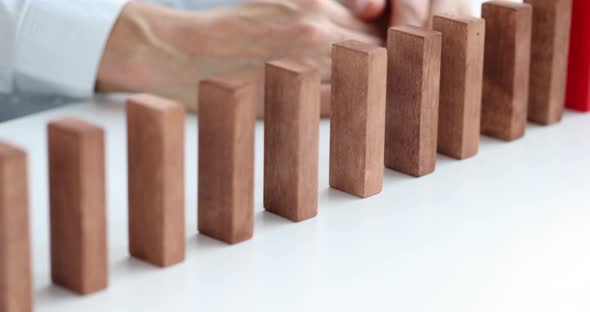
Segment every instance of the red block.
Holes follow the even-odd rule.
[[[590,39],[589,35],[590,31],[590,1],[586,0],[573,0],[573,9],[570,48],[568,80],[566,106],[569,108],[585,112],[590,111]]]

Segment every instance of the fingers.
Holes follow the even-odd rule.
[[[334,23],[342,27],[361,32],[377,34],[378,30],[375,26],[361,20],[356,16],[346,7],[337,1],[333,0],[295,0],[298,4],[312,15],[326,17]],[[378,1],[386,1],[384,0],[376,0]],[[368,0],[371,1],[376,1],[374,0]]]
[[[398,25],[403,25],[424,26],[428,24],[430,18],[431,6],[431,0],[391,0],[392,2],[391,25],[395,26]],[[456,0],[447,0],[451,2]]]
[[[356,16],[365,21],[373,21],[379,17],[383,14],[386,6],[386,2],[391,0],[344,0],[344,5],[352,11]]]
[[[432,0],[432,14],[437,14],[442,13],[464,15],[468,15],[472,13],[472,0]]]
[[[381,46],[384,44],[383,39],[379,36],[372,34],[357,32],[344,28],[340,28],[339,31],[341,37],[339,41],[350,40],[354,40],[370,44]]]

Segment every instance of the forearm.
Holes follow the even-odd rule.
[[[100,92],[147,92],[175,99],[184,103],[189,110],[196,111],[196,102],[198,81],[204,78],[236,71],[238,58],[233,55],[240,52],[227,37],[228,31],[222,27],[224,22],[236,10],[232,8],[199,12],[187,12],[136,2],[130,2],[125,6],[110,35],[99,68],[96,85],[96,90]]]
[[[130,2],[124,8],[113,29],[106,46],[99,68],[96,87],[99,92],[138,92],[151,91],[155,88],[162,88],[166,81],[161,81],[163,77],[175,76],[180,81],[194,81],[204,74],[194,67],[189,55],[177,44],[181,39],[184,20],[188,17],[183,12],[136,2]],[[192,42],[197,45],[202,43],[198,40]]]
[[[182,101],[191,110],[195,111],[199,80],[213,76],[230,75],[236,78],[255,82],[258,88],[258,113],[262,114],[263,109],[264,63],[269,60],[291,57],[306,60],[320,69],[324,95],[329,95],[331,45],[335,42],[351,39],[377,44],[381,43],[374,28],[357,20],[346,9],[331,1],[319,2],[296,0],[260,0],[237,6],[199,12],[184,12],[132,2],[126,6],[115,25],[102,58],[97,81],[97,90],[105,92],[148,92]],[[323,112],[328,113],[329,97],[324,96]]]

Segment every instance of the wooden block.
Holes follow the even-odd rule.
[[[332,54],[332,88],[331,105],[332,109],[330,139],[330,185],[335,188],[359,197],[367,197],[380,193],[383,185],[384,157],[385,105],[387,69],[387,52],[385,48],[380,47],[355,41],[345,41],[333,45]]]
[[[504,1],[491,1],[482,5],[482,16],[486,21],[486,30],[484,68],[484,77],[482,107],[481,130],[483,134],[510,142],[525,135],[529,89],[529,78],[531,46],[532,10],[531,5]]]
[[[52,279],[54,283],[81,294],[93,293],[107,287],[108,280],[106,227],[105,188],[104,133],[101,128],[74,118],[63,118],[49,123],[48,130],[49,179],[50,185],[51,265]]]
[[[573,0],[573,9],[571,29],[569,64],[568,71],[566,103],[566,107],[576,110],[586,112],[590,111],[590,41],[589,37],[590,29],[590,1],[586,0]]]
[[[388,33],[388,66],[385,146],[385,165],[389,168],[410,175],[418,177],[434,172],[437,150],[437,138],[441,53],[441,36],[439,32],[431,31],[411,26],[399,26],[391,28]]]
[[[24,151],[4,142],[0,142],[0,312],[33,312],[32,299],[31,258],[30,247],[27,169],[27,157]]]
[[[530,77],[530,86],[528,110],[528,120],[545,125],[559,122],[562,117],[565,104],[565,97],[567,73],[567,66],[569,51],[569,45],[572,4],[572,0],[524,0],[532,6],[533,14]]]
[[[484,43],[485,37],[485,21],[482,19],[464,16],[438,15],[433,18],[433,29],[442,33],[441,79],[440,92],[438,134],[438,152],[459,159],[471,157],[477,154],[480,140],[480,126],[483,74]]]
[[[182,105],[167,99],[145,94],[129,98],[126,104],[128,168],[128,200],[129,250],[131,255],[158,266],[164,267],[183,262],[185,255],[185,217],[184,194],[184,109]]]
[[[265,108],[264,177],[264,206],[266,210],[296,222],[308,219],[317,215],[318,188],[319,126],[320,106],[320,74],[317,68],[292,60],[280,60],[266,63]]]
[[[198,229],[200,233],[233,244],[252,238],[254,223],[253,217],[254,205],[254,149],[256,114],[256,88],[254,84],[226,78],[218,78],[200,82],[199,107],[199,149],[198,212]]]

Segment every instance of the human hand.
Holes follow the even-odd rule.
[[[366,21],[373,21],[385,14],[389,14],[389,21],[390,25],[403,25],[407,24],[417,26],[428,26],[432,15],[439,13],[462,14],[471,14],[471,0],[345,0],[344,3],[348,7],[362,19]]]
[[[211,76],[226,75],[254,81],[258,84],[258,114],[263,115],[263,96],[264,62],[285,57],[297,58],[319,67],[322,78],[322,115],[329,114],[329,92],[331,61],[331,45],[336,42],[351,39],[377,44],[382,43],[376,28],[361,21],[343,6],[333,0],[257,0],[243,5],[201,12],[184,12],[132,2],[125,7],[111,34],[99,70],[97,90],[107,92],[120,91],[149,92],[179,100],[185,103],[190,110],[196,111],[197,87],[199,80]]]

